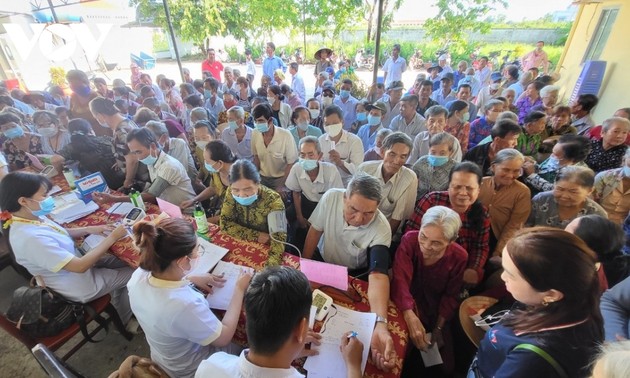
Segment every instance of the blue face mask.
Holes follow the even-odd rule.
[[[556,170],[560,168],[560,164],[559,159],[553,156],[551,156],[541,165],[544,165],[547,170]]]
[[[306,171],[311,171],[317,168],[318,164],[317,160],[308,159],[304,159],[300,158],[298,162],[299,165]]]
[[[264,122],[262,123],[255,123],[255,129],[261,132],[262,133],[269,131],[269,127],[268,123]]]
[[[204,97],[206,100],[211,98],[212,96],[212,92],[209,90],[204,90]]]
[[[20,138],[20,137],[24,136],[24,131],[21,127],[17,126],[3,132],[3,133],[7,138],[12,139]]]
[[[154,165],[158,158],[151,155],[151,151],[150,153],[146,158],[138,160],[142,163],[148,166],[150,166]],[[159,151],[158,154],[159,156]]]
[[[623,173],[625,177],[630,177],[630,167],[626,166],[623,166]]]
[[[367,120],[367,113],[363,112],[359,112],[361,113],[357,113],[357,121],[358,121],[362,122]]]
[[[351,93],[347,90],[340,90],[339,92],[339,96],[343,99],[349,98]]]
[[[214,165],[209,164],[204,162],[204,166],[209,173],[213,174],[218,172],[219,171],[212,166]]]
[[[439,167],[447,163],[449,159],[449,157],[447,156],[443,156],[427,155],[427,159],[429,164],[433,167]]]
[[[254,203],[257,199],[258,198],[258,194],[256,193],[251,196],[247,197],[240,197],[232,195],[235,201],[241,205],[244,206],[249,206]]]
[[[82,85],[84,86],[78,86],[74,88],[73,89],[74,93],[75,93],[80,96],[85,97],[86,97],[90,94],[91,90],[89,86]]]
[[[380,124],[381,122],[381,118],[383,117],[378,116],[374,116],[370,114],[367,117],[368,124],[372,126],[375,126]]]
[[[55,203],[53,198],[51,197],[47,197],[47,198],[39,202],[39,205],[40,209],[35,211],[31,210],[31,211],[33,215],[38,217],[45,216],[49,214],[53,211],[55,207]]]
[[[233,131],[237,129],[238,127],[237,123],[234,121],[228,121],[228,127]]]

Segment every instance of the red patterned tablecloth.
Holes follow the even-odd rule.
[[[207,236],[211,242],[230,250],[223,259],[239,265],[251,267],[257,270],[263,269],[267,259],[268,247],[259,243],[243,241],[222,233],[216,225],[211,225]],[[408,331],[401,311],[390,301],[388,312],[388,327],[393,339],[397,357],[396,366],[391,372],[385,373],[379,370],[369,360],[363,377],[379,377],[388,378],[400,376],[403,361],[408,343]],[[336,290],[324,289],[326,293],[333,297],[335,303],[354,310],[368,312],[370,308],[367,298],[367,282],[349,277],[349,283],[348,296]],[[111,215],[105,211],[113,205],[102,205],[98,211],[76,221],[65,225],[69,227],[82,227],[96,225],[110,224],[119,219],[121,215]],[[114,244],[110,250],[112,254],[118,257],[133,267],[137,267],[140,256],[133,244],[131,238],[125,238]],[[243,312],[233,340],[242,345],[246,345],[245,318]],[[283,257],[283,265],[299,268],[299,259],[295,256],[285,253]],[[57,176],[51,180],[65,191],[69,189],[63,176]],[[159,214],[159,207],[147,203],[147,214]],[[312,283],[312,288],[318,288],[318,284]]]

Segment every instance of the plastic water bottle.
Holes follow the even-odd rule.
[[[136,190],[134,189],[130,192],[129,197],[130,195],[130,200],[134,207],[138,207],[144,211],[147,211],[146,210],[141,194]]]
[[[76,189],[75,180],[75,176],[73,170],[68,167],[67,167],[63,169],[63,174],[71,190],[72,189]]]
[[[206,234],[208,231],[208,224],[205,212],[199,202],[195,202],[195,209],[193,214],[197,228],[197,233],[200,234]]]

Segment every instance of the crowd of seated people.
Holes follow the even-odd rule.
[[[369,347],[369,359],[377,368],[388,372],[403,358],[401,376],[550,377],[589,377],[591,360],[600,354],[593,376],[603,376],[619,350],[601,344],[628,336],[628,312],[630,308],[630,262],[624,250],[630,236],[630,111],[624,106],[606,119],[592,119],[599,98],[591,94],[580,95],[570,104],[563,102],[551,76],[509,65],[501,72],[491,72],[484,57],[476,68],[461,63],[455,73],[446,57],[426,75],[421,73],[407,93],[401,75],[406,61],[399,56],[387,65],[387,83],[371,88],[366,98],[359,98],[356,84],[343,73],[336,75],[328,59],[329,49],[319,50],[315,93],[306,93],[299,63],[286,66],[267,43],[259,89],[249,68],[246,76],[220,63],[210,48],[199,78],[179,84],[161,75],[154,78],[133,66],[130,82],[93,79],[77,69],[67,72],[68,94],[59,88],[19,96],[0,85],[0,206],[12,230],[9,239],[18,263],[69,299],[86,302],[109,293],[118,312],[130,328],[141,326],[151,350],[151,363],[166,374],[179,377],[302,376],[290,366],[295,359],[315,353],[304,345],[321,341],[307,326],[312,293],[306,277],[295,269],[281,267],[287,242],[300,249],[301,257],[347,267],[349,274],[367,282],[367,301],[377,320],[369,346],[349,335],[340,342],[349,377],[361,377],[361,350]],[[137,189],[144,202],[169,201],[188,215],[200,203],[209,221],[233,238],[261,245],[268,253],[264,271],[240,277],[226,313],[220,321],[190,283],[203,289],[224,283],[222,276],[188,276],[201,252],[191,223],[176,219],[137,223],[133,229],[134,243],[141,252],[140,267],[134,270],[114,258],[102,259],[109,247],[125,234],[123,229],[106,226],[67,229],[45,217],[52,211],[49,179],[35,174],[50,164],[59,172],[74,162],[82,176],[100,171],[111,191],[92,196],[99,205],[130,201],[129,192]],[[464,370],[458,365],[462,342],[457,310],[463,298],[479,295],[495,297],[512,308],[489,332]],[[403,316],[410,341],[405,355],[397,355],[387,317],[390,298]],[[89,234],[106,234],[104,242],[84,256],[75,251],[73,240]],[[243,307],[250,349],[239,351],[230,346]],[[420,353],[437,346],[444,362],[437,367],[425,367]],[[278,217],[289,227],[278,229],[272,217]]]

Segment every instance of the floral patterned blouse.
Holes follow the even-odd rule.
[[[575,217],[569,219],[561,220],[559,216],[559,209],[556,201],[553,195],[553,191],[549,191],[540,193],[533,197],[532,202],[532,210],[525,226],[529,227],[538,226],[545,226],[563,229],[573,220],[578,217],[586,215],[595,214],[608,218],[607,213],[601,206],[591,199],[587,198],[582,209],[577,213]]]
[[[444,131],[452,135],[457,138],[460,144],[462,152],[464,154],[468,151],[468,147],[470,131],[470,122],[461,123],[463,122],[458,122],[453,128],[447,124],[444,129]]]
[[[2,145],[2,151],[6,158],[9,167],[15,170],[23,169],[32,165],[32,160],[27,156],[27,152],[33,155],[44,154],[40,137],[36,135],[25,132],[25,136],[30,136],[28,151],[22,151],[15,145],[11,139],[5,140]]]

